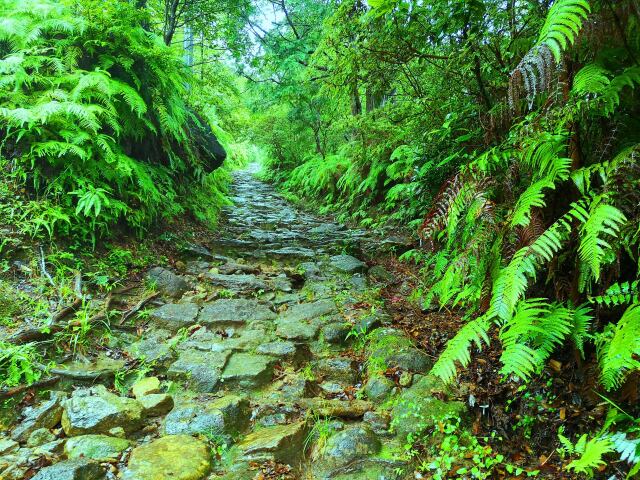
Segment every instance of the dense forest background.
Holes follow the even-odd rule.
[[[149,231],[184,214],[211,225],[225,202],[229,171],[254,160],[264,163],[263,178],[278,185],[287,198],[354,224],[386,232],[401,230],[415,234],[415,247],[401,254],[420,276],[410,300],[425,311],[437,309],[460,317],[459,329],[440,354],[431,373],[450,383],[483,347],[498,353],[489,375],[519,385],[536,382],[550,365],[570,372],[574,382],[587,384],[595,403],[605,402],[610,414],[560,439],[571,471],[591,476],[617,451],[634,475],[639,471],[638,375],[640,371],[640,167],[639,156],[640,8],[635,0],[468,0],[462,1],[362,0],[135,0],[4,0],[0,2],[0,194],[0,255],[7,255],[26,238],[94,246],[122,235],[146,236]]]

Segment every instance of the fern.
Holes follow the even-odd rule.
[[[608,307],[627,304],[640,301],[640,279],[632,282],[615,283],[608,288],[603,295],[593,297],[589,297],[589,301],[601,305],[605,305]]]
[[[599,280],[601,269],[606,253],[611,250],[611,246],[606,237],[617,237],[621,227],[625,223],[626,218],[622,212],[614,206],[603,203],[604,197],[596,197],[591,204],[587,217],[579,217],[584,223],[580,231],[580,244],[578,250],[581,261],[588,266],[594,279]]]
[[[574,43],[576,38],[582,27],[583,22],[588,16],[591,10],[589,4],[586,0],[557,0],[551,7],[547,15],[545,22],[540,31],[538,39],[538,45],[547,45],[553,53],[556,63],[560,63],[562,51],[567,49],[568,46]]]
[[[640,368],[640,362],[637,358],[640,354],[640,304],[636,303],[627,308],[622,317],[616,325],[611,324],[601,333],[596,335],[596,346],[601,372],[601,382],[607,391],[620,387],[628,374]]]
[[[576,473],[581,473],[593,478],[594,470],[606,464],[602,458],[605,455],[614,451],[614,447],[610,439],[605,437],[595,437],[589,440],[586,434],[582,435],[574,445],[565,437],[559,433],[559,438],[566,452],[572,455],[580,455],[580,457],[569,463],[565,468]]]
[[[475,319],[470,321],[460,329],[457,333],[447,344],[446,348],[441,354],[431,370],[430,374],[437,376],[446,382],[450,382],[456,375],[456,361],[463,367],[467,367],[471,359],[469,350],[474,343],[478,349],[482,348],[483,343],[488,345],[490,341],[487,333],[492,323],[484,316]]]
[[[587,0],[556,0],[550,8],[545,21],[541,29],[536,43],[523,58],[511,74],[509,85],[509,102],[514,109],[517,98],[518,85],[523,82],[530,109],[537,94],[543,91],[549,86],[552,67],[561,62],[562,52],[574,43],[591,9]]]
[[[531,299],[520,303],[513,317],[503,325],[500,331],[500,338],[504,348],[501,358],[503,365],[501,373],[505,375],[514,374],[522,379],[526,379],[542,367],[555,347],[560,344],[572,331],[572,312],[568,309],[557,305],[551,306],[542,299]]]

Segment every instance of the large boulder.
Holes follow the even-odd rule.
[[[171,365],[167,372],[168,379],[184,382],[196,391],[206,393],[214,392],[218,389],[222,370],[227,362],[230,352],[226,350],[215,352],[191,349],[182,351],[179,355],[178,360]]]
[[[105,476],[105,470],[97,463],[84,459],[70,459],[45,468],[39,471],[31,480],[102,480]]]
[[[130,433],[136,431],[142,426],[143,418],[143,407],[138,401],[127,397],[122,397],[110,392],[102,385],[97,385],[91,388],[75,390],[69,399],[64,402],[64,409],[61,420],[63,429],[68,436],[107,433],[114,428],[121,427],[125,432]]]
[[[365,271],[367,267],[365,263],[352,256],[348,255],[337,255],[330,258],[330,263],[333,268],[341,272],[348,273],[361,273]]]
[[[392,430],[398,434],[401,438],[405,438],[408,434],[418,434],[436,425],[440,421],[449,418],[466,420],[468,416],[468,409],[462,401],[441,400],[449,394],[449,389],[437,378],[430,376],[425,376],[418,381],[410,388],[404,391],[399,397],[392,411]]]
[[[206,173],[211,173],[222,165],[227,156],[225,149],[217,138],[207,120],[193,110],[193,117],[188,116],[188,128],[190,132],[190,138],[194,141],[197,148],[198,156]]]
[[[316,338],[323,323],[322,317],[338,312],[334,301],[326,299],[310,303],[305,303],[292,306],[278,318],[276,334],[280,337],[288,340],[297,341],[309,341]]]
[[[11,436],[13,440],[20,442],[26,442],[32,433],[40,428],[50,429],[56,426],[61,420],[63,409],[62,405],[63,400],[67,398],[67,393],[55,391],[50,394],[50,399],[36,406],[26,408],[23,413],[23,419],[14,429]]]
[[[159,292],[164,295],[175,299],[180,298],[183,294],[189,290],[189,286],[185,279],[177,275],[168,269],[161,267],[154,267],[147,272],[147,280],[154,285]]]
[[[258,460],[272,459],[278,462],[286,464],[294,465],[300,460],[304,450],[303,446],[306,432],[305,426],[305,422],[302,421],[287,425],[278,425],[261,429],[247,436],[239,446],[240,449],[246,457]]]
[[[386,368],[390,368],[394,367],[404,371],[408,371],[418,373],[426,373],[431,369],[433,362],[431,358],[413,344],[412,340],[399,330],[391,328],[380,328],[371,332],[368,337],[369,341],[366,351],[367,357],[374,360],[371,364],[376,364],[383,363]]]
[[[213,273],[207,273],[206,277],[212,285],[238,292],[247,291],[265,291],[268,287],[266,283],[255,275],[246,274],[230,275],[217,274]]]
[[[316,478],[332,478],[334,474],[339,472],[348,466],[353,467],[357,462],[365,460],[369,457],[378,453],[381,448],[381,442],[377,436],[368,425],[362,424],[348,427],[330,437],[313,463],[312,467]]]
[[[100,462],[110,462],[117,461],[125,450],[129,447],[130,443],[128,440],[120,438],[104,435],[82,435],[67,439],[64,448],[64,452],[69,459],[84,458],[94,460]]]
[[[211,470],[211,456],[207,444],[189,435],[171,435],[155,440],[148,444],[137,447],[132,452],[126,469],[122,472],[121,480],[203,480]]]
[[[250,422],[251,412],[248,399],[234,395],[227,395],[219,399],[204,403],[188,402],[177,406],[166,416],[163,426],[164,433],[168,435],[189,434],[213,434],[222,436],[229,440],[235,435],[246,430]]]
[[[273,368],[276,362],[275,358],[271,356],[248,353],[235,353],[231,357],[222,374],[221,379],[226,388],[233,388],[248,389],[261,387],[271,382],[273,375]]]

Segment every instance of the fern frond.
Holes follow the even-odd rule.
[[[608,438],[597,437],[587,440],[587,436],[585,433],[578,441],[574,448],[576,453],[580,454],[580,458],[574,460],[566,466],[566,469],[578,473],[582,473],[592,477],[594,469],[606,464],[602,458],[604,455],[613,451],[613,446],[611,442]]]
[[[606,237],[617,237],[621,227],[626,222],[626,218],[622,212],[614,206],[602,203],[603,197],[597,197],[592,203],[588,214],[588,218],[580,230],[580,244],[578,250],[579,255],[582,262],[588,265],[595,280],[599,279],[603,261],[607,252],[611,247]]]
[[[608,307],[622,305],[640,301],[640,279],[632,282],[615,283],[608,288],[603,295],[593,297],[589,297],[589,301],[600,305],[604,305]]]
[[[545,206],[543,189],[554,189],[555,185],[552,181],[546,178],[544,178],[532,184],[520,195],[511,214],[511,227],[522,226],[527,226],[531,219],[531,210],[535,207],[543,207]]]
[[[638,358],[640,354],[640,304],[636,303],[629,307],[615,326],[611,324],[601,333],[596,336],[596,346],[601,372],[601,382],[607,391],[620,387],[629,373],[640,368],[640,362]]]
[[[585,0],[557,0],[551,7],[547,15],[545,22],[540,31],[537,44],[539,45],[543,44],[548,46],[553,54],[557,64],[561,61],[561,52],[574,43],[577,36],[582,27],[583,21],[586,20],[591,10],[589,3]]]
[[[463,367],[467,367],[471,359],[470,350],[473,343],[478,349],[482,348],[483,343],[488,345],[490,341],[487,333],[492,323],[485,316],[472,320],[462,327],[452,339],[448,341],[446,348],[441,354],[431,370],[430,374],[437,376],[447,383],[453,380],[456,375],[456,361]]]

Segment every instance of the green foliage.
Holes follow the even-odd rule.
[[[0,388],[12,387],[23,384],[30,385],[40,379],[42,375],[41,362],[42,358],[35,345],[31,343],[20,345],[14,345],[0,340]]]
[[[636,303],[628,307],[617,324],[609,324],[604,331],[596,335],[596,344],[599,362],[602,368],[601,379],[603,385],[608,391],[619,387],[630,372],[639,370],[640,366],[638,359],[640,355],[640,310],[640,304]]]
[[[555,61],[559,63],[562,51],[566,50],[570,45],[574,43],[585,19],[586,20],[591,9],[587,0],[557,0],[550,8],[545,22],[542,27],[538,39],[538,45],[544,44],[552,51]]]
[[[147,17],[129,2],[113,2],[107,7],[93,0],[79,2],[27,1],[4,0],[0,5],[4,20],[0,28],[2,58],[0,62],[0,128],[3,132],[1,167],[8,180],[25,187],[32,201],[23,208],[23,218],[29,219],[31,235],[78,234],[94,240],[109,233],[118,223],[140,231],[160,217],[169,217],[193,208],[198,199],[181,199],[190,190],[217,191],[208,174],[211,153],[195,133],[205,127],[187,103],[187,85],[191,80],[179,54],[142,27]]]
[[[589,439],[587,434],[582,435],[575,444],[575,445],[560,432],[558,437],[562,445],[563,455],[580,456],[570,462],[566,467],[567,470],[587,475],[590,479],[594,477],[594,470],[606,464],[602,457],[614,450],[611,440],[609,438],[597,437]]]

